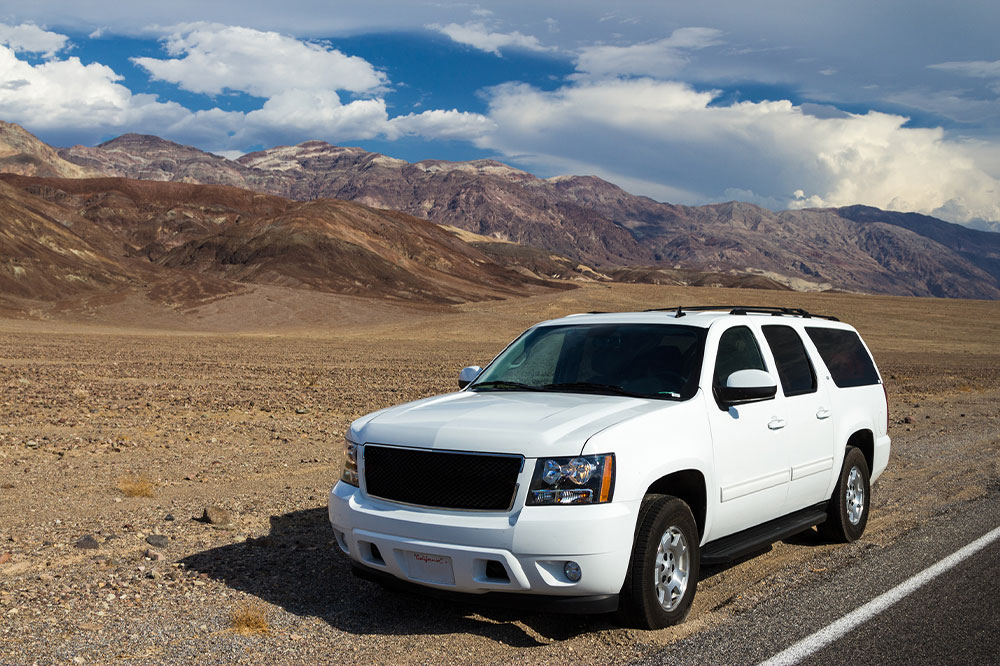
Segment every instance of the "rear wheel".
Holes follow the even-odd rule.
[[[695,595],[699,572],[700,554],[698,529],[690,509],[682,500],[666,495],[647,495],[641,506],[629,569],[620,596],[620,613],[627,624],[640,628],[653,629],[674,625],[682,621],[688,614]]]
[[[827,520],[818,527],[820,534],[826,539],[836,542],[852,542],[860,538],[864,531],[868,520],[870,500],[870,473],[864,456],[858,448],[848,447],[838,482],[828,506]]]

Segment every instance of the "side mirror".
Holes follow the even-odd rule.
[[[481,366],[467,366],[460,371],[458,382],[459,389],[463,389],[478,377],[482,370]]]
[[[776,395],[777,386],[770,374],[763,370],[747,369],[734,372],[726,379],[726,386],[715,389],[717,399],[722,403],[729,405],[743,404],[770,399]]]

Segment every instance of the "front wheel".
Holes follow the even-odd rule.
[[[857,447],[848,447],[840,476],[828,507],[827,520],[818,526],[820,534],[830,541],[846,543],[852,542],[860,538],[864,531],[868,520],[870,500],[870,473],[865,457]]]
[[[689,612],[695,595],[700,566],[700,539],[695,521],[689,507],[682,500],[666,495],[647,495],[641,504],[632,555],[620,598],[620,612],[627,624],[644,629],[655,629],[670,626],[683,621]]]

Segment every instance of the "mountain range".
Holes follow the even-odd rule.
[[[270,285],[377,297],[420,303],[452,303],[496,298],[568,287],[523,274],[500,265],[438,225],[394,211],[379,210],[351,202],[333,200],[297,201],[225,186],[103,178],[61,179],[0,173],[0,297],[15,308],[17,299],[54,301],[92,295],[138,292],[161,305],[187,307],[241,292],[253,285]]]
[[[544,277],[744,286],[994,299],[1000,298],[1000,234],[975,230],[926,216],[859,206],[774,212],[748,203],[732,202],[702,206],[678,206],[631,194],[593,175],[543,179],[493,160],[454,162],[428,160],[412,163],[363,150],[313,141],[251,153],[233,160],[148,135],[127,134],[94,147],[76,146],[55,151],[13,124],[0,127],[0,169],[36,176],[84,176],[98,174],[122,179],[212,185],[271,195],[286,207],[265,216],[241,212],[255,223],[207,227],[164,238],[150,232],[148,219],[142,237],[127,224],[112,223],[115,206],[103,208],[104,227],[157,266],[235,281],[258,280],[284,281],[331,290],[353,290],[350,277],[324,277],[336,267],[364,284],[370,265],[354,256],[356,243],[345,225],[354,225],[391,246],[410,236],[475,253],[476,259],[541,285]],[[402,276],[378,269],[378,284],[408,298],[465,298],[456,284],[404,288]],[[420,283],[436,263],[420,250],[411,266],[395,265]],[[271,267],[269,253],[299,256],[301,266],[315,266],[313,274]],[[308,235],[320,227],[328,235],[335,225],[336,244]],[[394,229],[388,238],[375,231],[374,218]],[[491,290],[517,290],[496,275]],[[296,224],[304,216],[312,220],[309,234]],[[254,268],[226,262],[245,257]],[[170,208],[162,198],[157,215]],[[164,188],[157,196],[170,198],[172,191]],[[475,275],[462,274],[461,280],[476,280]],[[66,193],[67,180],[56,188]],[[423,219],[437,224],[419,226]]]

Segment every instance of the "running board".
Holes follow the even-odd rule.
[[[750,553],[760,550],[774,542],[784,539],[824,522],[827,518],[826,503],[801,510],[706,544],[701,550],[701,562],[702,566],[725,564]]]

